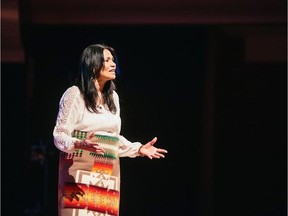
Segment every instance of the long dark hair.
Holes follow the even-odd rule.
[[[94,83],[94,79],[98,77],[102,68],[104,63],[104,59],[103,50],[106,49],[110,51],[115,60],[116,58],[116,54],[113,48],[104,44],[93,44],[84,49],[81,55],[79,65],[79,72],[77,76],[75,84],[80,90],[84,98],[85,103],[86,107],[90,112],[94,112],[99,113],[96,102],[99,95]],[[116,90],[116,85],[111,79],[105,83],[102,94],[104,102],[112,113],[116,113],[116,106],[113,99],[113,91]]]

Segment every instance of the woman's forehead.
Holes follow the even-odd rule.
[[[107,49],[104,49],[103,52],[104,58],[106,58],[113,57],[112,53]]]

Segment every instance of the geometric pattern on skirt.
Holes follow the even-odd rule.
[[[94,141],[96,141],[105,151],[104,155],[98,154],[81,149],[74,149],[74,151],[70,153],[60,152],[59,171],[59,216],[108,216],[117,216],[119,212],[120,195],[119,176],[120,171],[118,166],[114,164],[118,162],[118,155],[119,139],[116,137],[104,135],[95,135]],[[81,131],[74,131],[72,136],[81,139],[85,139],[89,133]]]

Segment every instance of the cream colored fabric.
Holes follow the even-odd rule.
[[[59,169],[58,199],[59,203],[59,216],[85,216],[97,214],[98,215],[118,215],[119,211],[117,204],[119,200],[114,203],[115,211],[108,214],[109,210],[101,213],[97,210],[89,209],[89,207],[97,209],[98,201],[92,202],[87,206],[84,201],[89,197],[96,200],[99,199],[98,190],[107,190],[107,196],[102,194],[101,200],[111,200],[111,195],[109,191],[115,192],[115,197],[120,196],[120,165],[119,157],[134,157],[139,156],[138,151],[141,145],[141,142],[131,142],[124,137],[120,135],[121,124],[119,100],[118,94],[114,91],[113,96],[117,109],[117,113],[113,114],[105,107],[101,107],[101,113],[93,113],[87,110],[85,106],[84,101],[78,87],[72,86],[65,91],[60,100],[59,106],[59,110],[55,126],[53,131],[54,143],[56,147],[60,150]],[[100,156],[84,150],[74,148],[74,143],[77,138],[71,136],[74,130],[89,132],[94,131],[100,135],[105,135],[119,138],[118,147],[117,157],[113,161],[113,166],[110,174],[103,174],[108,167],[100,165],[102,160],[105,165],[110,160]],[[81,194],[81,199],[77,201],[77,197],[73,198],[75,194],[79,193],[81,187],[85,188],[86,193]],[[107,206],[101,204],[101,209],[106,208],[112,210],[107,203]],[[81,208],[75,207],[83,205]]]
[[[119,137],[120,141],[119,152],[119,157],[134,157],[138,156],[138,150],[142,144],[138,142],[131,142],[124,137],[120,135],[121,126],[120,109],[118,93],[114,92],[113,96],[117,109],[117,114],[112,114],[106,107],[102,107],[100,114],[92,113],[87,110],[82,96],[78,87],[72,86],[65,91],[60,100],[59,106],[59,110],[57,118],[55,127],[53,133],[54,138],[54,142],[57,148],[62,151],[69,153],[74,147],[75,138],[71,137],[71,133],[75,130],[91,132],[89,131],[95,131],[99,134],[106,134]]]

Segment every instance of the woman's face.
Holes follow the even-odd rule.
[[[99,79],[102,81],[114,80],[116,77],[116,63],[114,62],[114,58],[109,50],[105,49],[104,49],[103,53],[104,57],[104,63],[99,75]]]

